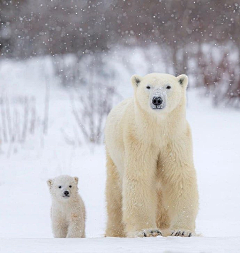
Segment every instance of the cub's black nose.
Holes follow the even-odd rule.
[[[64,191],[65,196],[68,196],[69,195],[69,191]]]
[[[152,102],[153,104],[157,106],[162,104],[163,103],[163,99],[160,97],[153,97]]]

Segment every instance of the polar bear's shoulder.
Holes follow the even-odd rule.
[[[122,119],[124,115],[126,115],[128,109],[132,108],[134,105],[134,99],[132,98],[128,98],[124,100],[114,107],[111,111],[108,116],[108,120],[110,120],[114,118],[115,120],[118,119],[118,120]]]
[[[119,111],[123,111],[127,109],[128,107],[133,106],[134,102],[134,100],[131,96],[130,98],[128,98],[119,103],[118,105],[114,107],[112,111],[116,110]]]

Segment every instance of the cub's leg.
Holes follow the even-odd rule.
[[[125,164],[123,182],[123,220],[125,224],[125,230],[128,237],[145,237],[161,235],[160,231],[157,227],[156,221],[157,201],[156,176],[156,167],[157,156],[151,147],[143,143],[139,143],[133,138],[128,138],[130,143],[126,143],[125,158]]]
[[[120,185],[120,180],[116,167],[113,162],[108,153],[107,151],[107,176],[106,189],[107,211],[107,221],[106,236],[111,237],[123,237],[125,236],[124,231],[124,226],[122,220],[122,191]]]
[[[82,217],[82,218],[77,215],[75,215],[74,212],[71,216],[71,219],[68,228],[67,238],[84,238],[85,236],[85,224],[84,217]]]
[[[52,215],[52,227],[53,233],[55,238],[66,238],[67,234],[67,226],[66,222],[62,219],[62,217],[56,214]]]

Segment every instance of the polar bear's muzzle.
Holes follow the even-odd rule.
[[[70,196],[70,195],[69,191],[64,191],[62,197],[67,198],[71,197]]]
[[[163,100],[160,96],[158,97],[153,97],[152,102],[152,104],[156,107],[154,108],[153,109],[157,108],[156,109],[161,107],[163,102]]]
[[[158,89],[156,90],[151,94],[150,99],[150,104],[151,108],[155,110],[164,109],[166,104],[166,94],[165,94],[160,90]]]

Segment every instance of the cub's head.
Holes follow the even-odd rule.
[[[185,93],[188,83],[188,77],[183,74],[176,77],[169,74],[152,73],[147,75],[143,77],[136,75],[132,76],[131,81],[134,88],[135,98],[137,105],[147,112],[168,113],[175,109],[178,105],[185,103]]]
[[[76,195],[78,191],[78,186],[77,188],[78,182],[78,178],[76,177],[72,177],[67,175],[63,175],[53,179],[49,179],[47,182],[51,194],[53,198],[59,201],[67,201],[72,198]]]

